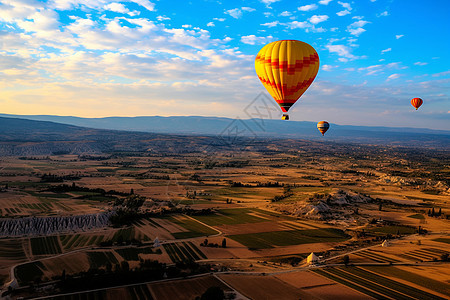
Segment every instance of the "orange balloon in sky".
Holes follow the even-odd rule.
[[[307,90],[314,80],[319,70],[319,56],[313,47],[306,43],[295,40],[280,40],[265,45],[258,53],[255,60],[255,69],[259,79],[267,90],[279,105],[283,112],[287,112],[290,108],[303,94]]]
[[[327,130],[328,130],[330,126],[328,122],[326,121],[321,121],[317,123],[317,127],[320,132],[321,132],[323,136]]]
[[[420,98],[413,98],[411,101],[412,107],[413,105],[416,109],[416,110],[423,104],[423,100]]]

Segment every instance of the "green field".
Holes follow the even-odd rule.
[[[24,284],[33,282],[36,278],[40,278],[43,274],[42,270],[46,270],[45,269],[44,265],[40,262],[34,262],[32,263],[28,263],[20,265],[15,268],[15,275],[19,283],[20,284]]]
[[[313,271],[364,293],[377,299],[385,299],[387,298],[394,299],[445,299],[418,289],[411,286],[371,272],[358,267],[346,267],[340,268],[334,267],[332,268],[316,269]]]
[[[58,254],[62,253],[57,236],[50,236],[46,237],[30,238],[31,247],[33,255],[41,255]]]
[[[275,246],[285,246],[302,244],[328,242],[340,242],[349,239],[349,237],[342,230],[330,228],[323,228],[321,229],[295,230],[283,231],[266,232],[247,234],[232,235],[228,236],[230,238],[246,246],[250,249],[261,249],[272,248]]]
[[[112,265],[117,264],[118,262],[116,258],[112,252],[106,251],[102,251],[104,252],[87,252],[88,257],[90,265],[90,268],[96,269],[97,268],[101,268],[99,267],[105,266],[109,263]]]
[[[435,280],[418,274],[409,272],[392,266],[388,267],[382,266],[368,266],[363,269],[367,269],[373,272],[388,276],[397,278],[411,282],[418,285],[441,293],[450,297],[450,284],[440,281]]]
[[[420,219],[425,219],[424,215],[422,214],[416,213],[418,214],[415,214],[407,216],[407,217],[411,218]]]
[[[450,238],[435,238],[437,239],[433,239],[433,241],[437,241],[438,242],[450,244]]]
[[[155,253],[152,247],[147,247],[139,248],[133,247],[129,247],[127,248],[115,249],[115,250],[124,260],[131,261],[138,261],[139,259],[139,254],[150,254]]]
[[[182,243],[175,243],[163,244],[163,246],[170,258],[174,263],[179,262],[185,262],[198,260],[202,259],[206,259],[206,257],[202,251],[192,243],[180,242]]]
[[[0,240],[0,257],[5,258],[9,260],[21,260],[26,259],[26,257],[21,240],[15,240],[12,239],[8,240]]]
[[[404,226],[384,226],[380,227],[374,227],[367,230],[374,233],[385,234],[389,234],[396,235],[397,233],[404,234],[414,234],[416,231],[416,229],[412,227]]]
[[[198,222],[193,219],[188,218],[178,219],[172,216],[167,219],[174,223],[179,225],[189,231],[184,232],[180,232],[170,233],[177,239],[181,239],[213,235],[218,233],[217,231],[202,224]]]
[[[224,209],[220,210],[217,214],[197,216],[194,216],[194,218],[211,226],[217,226],[227,224],[227,225],[236,224],[254,223],[268,221],[262,218],[248,214],[253,212],[253,210],[244,208],[238,208],[234,209]]]
[[[141,284],[143,285],[134,285],[126,288],[129,294],[131,300],[153,300],[153,298],[147,285],[145,284]]]

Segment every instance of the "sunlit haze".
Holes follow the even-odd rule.
[[[267,93],[255,73],[254,62],[256,54],[266,43],[282,39],[299,39],[314,46],[320,58],[320,70],[313,84],[289,112],[293,121],[325,121],[338,124],[415,127],[450,130],[450,21],[450,2],[446,0],[421,1],[379,0],[339,1],[333,0],[291,1],[264,0],[256,1],[162,1],[137,0],[121,1],[93,0],[0,0],[0,113],[26,114],[67,115],[87,117],[126,116],[189,116],[247,117],[243,110],[261,92]],[[417,112],[409,101],[415,97],[423,98],[424,104]]]

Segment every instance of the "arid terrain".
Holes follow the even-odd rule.
[[[238,146],[207,142],[213,138],[170,136],[166,144],[159,136],[157,146],[140,151],[112,151],[89,154],[56,153],[52,155],[0,156],[0,278],[4,297],[52,297],[56,299],[195,299],[211,287],[218,286],[230,297],[241,299],[386,299],[445,299],[450,297],[449,245],[450,241],[450,158],[448,150],[432,150],[401,147],[314,142],[302,140],[240,140]],[[311,264],[306,259],[313,251],[319,260]]]

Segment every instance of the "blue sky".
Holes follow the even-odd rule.
[[[403,0],[371,0],[343,1],[331,0],[295,1],[271,0],[231,1],[195,0],[190,1],[138,0],[119,1],[97,0],[0,0],[0,112],[15,114],[37,114],[70,115],[86,117],[160,115],[197,115],[247,118],[243,111],[264,89],[254,72],[254,58],[265,43],[282,39],[297,39],[311,44],[319,54],[321,66],[315,81],[310,88],[289,111],[292,120],[327,121],[332,123],[386,126],[400,126],[450,129],[450,10],[450,2],[446,0],[409,1]],[[417,111],[409,104],[413,97],[421,97],[425,104]]]

